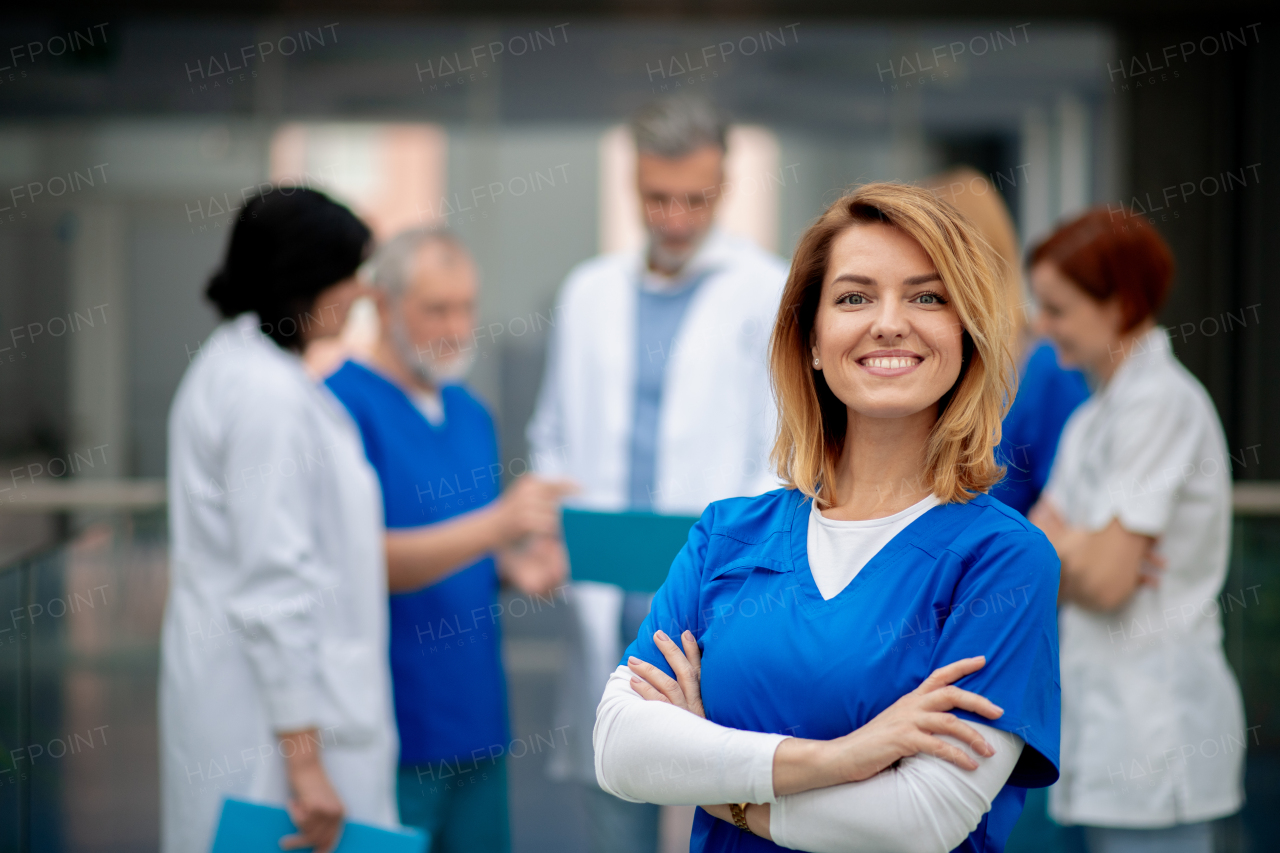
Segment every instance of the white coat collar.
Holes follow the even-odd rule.
[[[1125,359],[1102,389],[1103,393],[1108,397],[1123,393],[1122,389],[1136,379],[1145,375],[1151,368],[1160,366],[1174,359],[1168,332],[1164,327],[1156,326],[1147,333],[1136,339],[1125,354]]]

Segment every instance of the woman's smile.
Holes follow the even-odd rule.
[[[874,376],[885,377],[896,377],[911,373],[923,362],[925,357],[908,350],[894,349],[896,350],[877,350],[860,357],[856,361],[866,372]]]
[[[834,238],[811,338],[811,366],[821,373],[830,391],[845,404],[849,412],[876,419],[921,416],[930,422],[937,416],[937,401],[953,386],[960,373],[963,352],[962,329],[948,290],[932,260],[916,240],[896,228],[877,223],[852,226]]]

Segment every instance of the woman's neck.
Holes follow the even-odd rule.
[[[1106,357],[1100,357],[1090,366],[1090,372],[1104,384],[1110,380],[1122,365],[1134,352],[1139,341],[1156,326],[1154,318],[1147,318],[1127,332],[1120,334],[1109,348]]]
[[[929,436],[937,417],[936,411],[931,409],[902,418],[867,418],[849,410],[845,444],[837,470],[833,505],[823,512],[826,517],[839,520],[863,520],[890,516],[915,504],[930,494],[931,488],[925,477],[925,462]]]

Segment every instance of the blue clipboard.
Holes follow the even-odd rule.
[[[228,798],[224,802],[211,853],[280,853],[279,839],[293,833],[297,830],[284,808]],[[419,830],[391,830],[347,821],[335,853],[424,853],[427,845],[427,836]]]
[[[671,564],[686,542],[691,528],[698,520],[697,516],[668,515],[640,512],[603,512],[566,508],[563,513],[563,527],[573,580],[614,584],[635,592],[655,592],[666,579]]]

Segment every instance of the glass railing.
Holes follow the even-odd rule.
[[[0,570],[0,851],[145,851],[158,849],[158,781],[156,702],[160,623],[167,583],[166,543],[163,513],[109,514],[82,526],[79,533],[63,545]]]
[[[167,539],[162,511],[108,513],[90,524],[79,518],[76,535],[59,547],[0,569],[0,853],[158,850],[159,791],[156,695],[160,623],[167,583]],[[1274,844],[1273,815],[1280,806],[1280,514],[1241,516],[1235,521],[1231,571],[1222,598],[1228,656],[1243,686],[1250,735],[1246,779],[1248,804],[1241,815],[1220,823],[1218,851],[1264,850]],[[514,738],[552,727],[551,694],[564,657],[558,624],[566,619],[564,608],[544,604],[505,607],[503,616]],[[513,842],[516,853],[550,850],[566,853],[584,848],[585,834],[574,788],[546,780],[545,751],[511,761]],[[1009,848],[1010,853],[1083,851],[1078,832],[1056,827],[1045,817],[1043,792],[1034,792]]]

